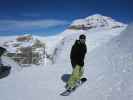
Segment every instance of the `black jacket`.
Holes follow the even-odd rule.
[[[84,61],[85,55],[87,51],[87,48],[85,42],[84,44],[82,43],[78,40],[76,40],[76,41],[72,47],[70,55],[70,57],[72,64],[75,63],[73,64],[77,64],[81,66],[84,66]]]

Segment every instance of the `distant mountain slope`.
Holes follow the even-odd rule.
[[[69,28],[71,29],[75,29],[80,30],[78,29],[86,30],[94,28],[111,28],[109,29],[114,28],[124,27],[126,25],[122,23],[115,20],[110,17],[107,17],[100,14],[94,14],[94,15],[87,17],[83,19],[79,19],[74,21],[73,22]]]

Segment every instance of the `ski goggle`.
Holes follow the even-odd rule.
[[[87,40],[85,39],[80,39],[82,38],[78,39],[82,42],[85,42]]]

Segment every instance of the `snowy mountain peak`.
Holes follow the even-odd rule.
[[[99,18],[106,17],[100,14],[95,14],[87,17],[86,18],[86,19],[95,18]]]
[[[107,17],[100,14],[95,14],[91,16],[89,16],[83,19],[79,19],[74,21],[73,22],[70,27],[70,29],[79,29],[86,30],[94,28],[117,28],[126,26],[126,25],[111,18],[112,17]]]

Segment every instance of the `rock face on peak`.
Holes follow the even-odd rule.
[[[33,39],[32,35],[28,34],[21,36],[19,36],[15,39],[19,42],[21,42],[28,41],[26,42],[33,40]]]
[[[85,30],[96,28],[117,28],[126,26],[126,25],[111,18],[112,17],[107,17],[99,14],[95,14],[95,15],[90,16],[83,19],[79,19],[74,21],[73,22],[70,26],[69,29],[70,29],[82,30],[80,29]]]

